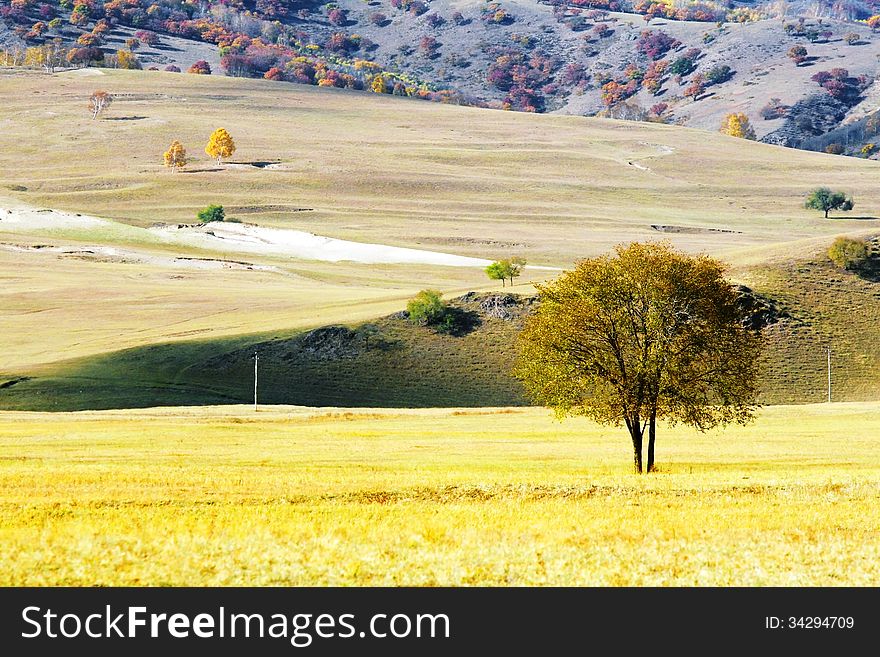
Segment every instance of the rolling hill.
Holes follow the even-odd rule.
[[[880,234],[875,187],[877,163],[786,149],[674,126],[493,111],[234,78],[88,69],[51,75],[6,71],[0,80],[10,110],[0,134],[0,274],[1,328],[8,347],[0,360],[0,408],[70,409],[245,402],[250,398],[252,353],[264,353],[264,402],[366,406],[472,406],[522,403],[521,393],[507,375],[516,324],[490,316],[465,337],[439,336],[394,315],[417,290],[436,286],[449,296],[497,291],[479,267],[308,260],[253,248],[241,253],[221,241],[193,243],[171,240],[156,225],[192,224],[196,209],[217,202],[246,227],[306,231],[321,236],[480,258],[524,255],[532,265],[563,268],[624,241],[665,239],[686,250],[712,253],[728,262],[732,278],[778,303],[790,316],[771,327],[766,402],[820,402],[825,396],[825,347],[832,346],[836,399],[876,399],[878,392],[878,283],[832,267],[823,253],[835,234]],[[804,195],[820,183],[847,190],[856,198],[856,213],[827,219],[802,207]],[[223,125],[239,143],[233,162],[219,167],[199,153],[211,130]],[[327,334],[380,347],[302,351],[311,329],[342,326]],[[186,144],[195,161],[175,175],[161,167],[161,153],[175,137]],[[96,121],[84,109],[85,100],[95,88],[108,89],[118,100]],[[515,292],[530,295],[532,283],[555,275],[554,269],[529,269]],[[16,224],[25,207],[44,220]],[[68,212],[40,215],[39,208]]]

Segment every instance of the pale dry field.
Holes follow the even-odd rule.
[[[877,585],[880,581],[880,470],[876,437],[880,431],[880,405],[874,403],[768,407],[753,426],[699,434],[684,428],[663,428],[658,438],[659,474],[633,476],[626,432],[577,420],[559,423],[541,409],[428,410],[414,411],[266,408],[257,413],[246,407],[46,414],[0,413],[0,585]]]
[[[856,217],[877,217],[880,204],[873,196],[879,163],[790,150],[678,127],[566,116],[542,116],[440,105],[421,101],[224,77],[107,70],[96,76],[69,72],[51,76],[37,73],[0,75],[0,88],[8,103],[0,134],[0,184],[20,200],[42,206],[103,216],[138,224],[192,221],[196,210],[210,203],[222,203],[231,215],[247,221],[298,228],[333,237],[433,249],[489,258],[516,249],[536,264],[568,266],[573,260],[634,239],[666,237],[683,247],[720,253],[732,247],[780,242],[867,227],[853,218],[828,221],[801,206],[809,188],[822,184],[845,189],[856,197]],[[211,130],[226,126],[239,146],[233,160],[241,165],[218,169],[202,152]],[[195,160],[187,173],[172,175],[162,167],[161,155],[173,138],[181,140]],[[89,94],[98,87],[113,93],[117,99],[103,118],[93,122],[84,108]],[[658,233],[651,224],[735,232]],[[15,184],[28,190],[11,192]]]
[[[399,310],[417,290],[432,286],[450,294],[494,288],[479,268],[339,264],[212,251],[165,244],[125,225],[148,226],[156,222],[193,222],[196,210],[210,203],[223,203],[229,215],[248,222],[310,231],[321,235],[488,258],[525,255],[531,264],[569,267],[577,259],[634,239],[668,239],[684,249],[705,251],[735,261],[766,249],[799,254],[798,240],[877,229],[880,206],[874,199],[878,163],[783,149],[675,127],[560,116],[539,116],[447,106],[426,102],[232,78],[90,69],[53,75],[0,70],[0,88],[7,103],[0,127],[0,207],[20,204],[79,212],[122,222],[96,232],[68,228],[21,233],[0,221],[0,243],[59,246],[113,246],[150,254],[227,258],[276,268],[272,271],[194,271],[188,268],[59,256],[45,251],[0,252],[0,330],[10,347],[0,357],[0,376],[41,373],[40,367],[60,361],[159,342],[221,337],[361,321]],[[846,189],[857,197],[856,217],[827,220],[801,206],[805,192],[819,183]],[[219,169],[201,152],[209,132],[224,125],[239,144],[233,165]],[[171,174],[161,166],[161,153],[173,139],[182,139],[195,159],[184,174]],[[91,121],[85,107],[87,96],[97,87],[110,91],[117,99],[103,118]],[[546,279],[553,272],[529,271],[523,282]],[[650,226],[674,226],[674,232],[657,231]]]

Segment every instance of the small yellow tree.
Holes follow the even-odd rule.
[[[175,172],[186,165],[187,161],[185,148],[179,141],[174,140],[167,151],[163,154],[165,166],[171,168],[172,172]]]
[[[116,54],[117,65],[119,69],[138,70],[142,68],[140,62],[135,54],[130,51],[118,50]]]
[[[222,163],[222,159],[230,157],[234,154],[236,147],[231,135],[223,128],[217,128],[211,135],[205,151],[210,157],[217,159],[218,165]]]
[[[371,85],[371,90],[375,93],[379,93],[381,94],[386,93],[387,89],[385,79],[380,75],[376,75],[373,79]]]
[[[743,113],[731,113],[726,116],[723,121],[720,130],[724,134],[734,137],[742,138],[752,140],[756,140],[756,134],[747,116]]]

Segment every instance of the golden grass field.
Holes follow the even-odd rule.
[[[628,435],[622,429],[604,428],[579,419],[560,423],[540,409],[388,411],[278,407],[260,410],[238,407],[62,414],[2,413],[0,477],[0,585],[877,585],[880,581],[880,470],[875,439],[880,431],[880,404],[850,404],[767,407],[754,425],[701,434],[688,429],[664,427],[658,435],[659,474],[631,475]]]

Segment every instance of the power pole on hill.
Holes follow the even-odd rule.
[[[830,404],[832,400],[832,376],[831,355],[831,351],[830,347],[826,347],[827,357],[827,400]]]
[[[254,409],[256,413],[258,400],[257,396],[258,386],[258,367],[259,357],[257,352],[255,352],[254,357]]]

